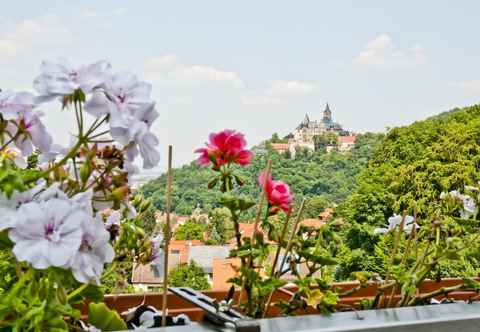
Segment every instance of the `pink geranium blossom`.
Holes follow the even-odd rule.
[[[202,166],[207,166],[211,161],[214,165],[214,167],[219,167],[230,163],[234,163],[245,166],[251,163],[252,156],[252,152],[246,149],[246,141],[243,134],[235,131],[227,129],[217,133],[211,133],[209,137],[209,143],[206,143],[206,148],[200,148],[194,151],[201,154],[197,159],[197,163]]]
[[[266,193],[269,204],[271,206],[275,209],[280,209],[287,213],[292,208],[293,195],[288,185],[281,181],[274,181],[271,175],[266,173],[267,172],[262,172],[259,176],[258,180],[259,184],[263,187]]]

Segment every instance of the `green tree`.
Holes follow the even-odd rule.
[[[179,226],[174,235],[175,240],[203,240],[203,235],[206,229],[205,224],[200,223],[193,219],[188,219],[184,224]]]
[[[307,218],[318,218],[320,214],[321,213],[328,207],[332,207],[332,203],[324,196],[320,195],[319,196],[315,196],[307,200],[306,205],[305,203],[304,216]]]
[[[234,235],[233,226],[233,222],[231,218],[231,212],[226,208],[216,208],[212,210],[209,216],[210,221],[207,228],[208,234],[208,240],[210,244],[223,245],[229,241]]]
[[[190,261],[190,263],[184,263],[179,265],[170,271],[168,276],[169,280],[170,286],[175,287],[189,287],[196,290],[207,290],[211,288],[206,274],[199,265],[197,265],[194,261]]]
[[[146,211],[142,213],[141,223],[141,227],[143,228],[146,233],[151,234],[155,233],[157,230],[157,222],[155,217],[155,213],[156,211],[155,207],[151,206]]]

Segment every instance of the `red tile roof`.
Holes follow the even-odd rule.
[[[338,141],[340,144],[345,143],[350,143],[354,144],[356,141],[356,136],[352,135],[348,135],[350,136],[340,136],[338,137]]]
[[[289,150],[289,144],[285,143],[271,143],[271,145],[274,150],[281,151]]]

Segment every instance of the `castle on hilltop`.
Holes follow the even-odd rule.
[[[304,119],[297,127],[293,133],[293,141],[301,143],[308,143],[313,142],[314,136],[319,136],[329,132],[334,133],[339,133],[343,131],[343,129],[340,124],[333,122],[332,117],[332,113],[330,109],[328,102],[324,111],[323,112],[323,118],[319,121],[311,121],[307,113]]]
[[[310,120],[308,114],[306,114],[303,120],[291,134],[287,135],[288,143],[271,143],[273,149],[281,153],[289,151],[292,156],[300,149],[308,149],[313,151],[323,148],[328,152],[335,150],[342,152],[351,150],[355,145],[356,136],[355,135],[343,129],[341,125],[333,121],[332,112],[328,103],[327,103],[321,120]],[[328,141],[319,142],[316,138],[329,136]]]

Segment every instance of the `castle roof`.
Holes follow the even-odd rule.
[[[297,128],[298,129],[304,128],[309,126],[310,122],[310,120],[308,116],[308,114],[305,114],[304,120],[303,120]]]

